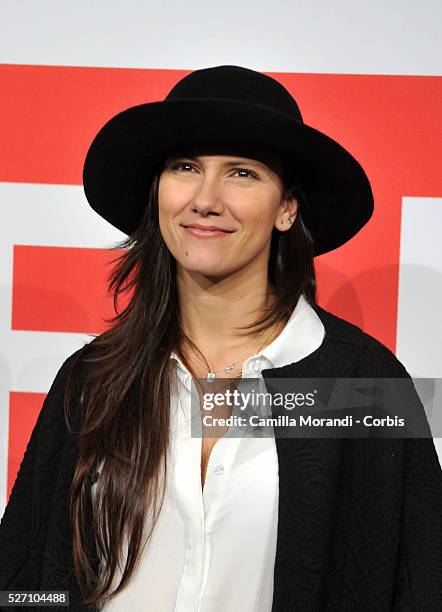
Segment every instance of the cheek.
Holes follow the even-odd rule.
[[[173,219],[180,211],[184,205],[182,192],[173,187],[166,181],[162,182],[160,181],[158,192],[158,212],[161,231],[168,231],[170,227],[170,224]]]
[[[158,192],[158,199],[159,215],[160,217],[169,215],[172,211],[174,199],[173,196],[173,190],[168,186],[167,181],[160,181]]]
[[[238,214],[243,224],[247,229],[251,239],[262,239],[263,236],[267,236],[272,230],[274,225],[276,212],[276,206],[272,206],[268,200],[261,202],[258,198],[254,201],[249,203],[240,210],[238,210]]]

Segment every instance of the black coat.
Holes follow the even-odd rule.
[[[361,439],[295,439],[276,437],[279,466],[279,504],[277,545],[274,575],[274,596],[272,612],[312,611],[442,611],[442,473],[432,438]],[[71,537],[67,519],[66,500],[76,461],[76,444],[65,425],[62,403],[66,374],[77,351],[63,363],[49,391],[33,432],[0,527],[0,590],[70,590],[71,610],[86,610],[77,584],[72,576]],[[309,356],[293,364],[263,371],[264,379],[271,384],[271,378],[347,377],[370,378],[374,377],[409,378],[408,373],[391,351],[357,327],[317,307],[326,332],[322,345]],[[415,394],[416,411],[424,411]]]

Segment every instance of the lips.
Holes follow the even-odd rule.
[[[209,225],[211,226],[206,226],[199,224],[192,224],[188,225],[185,225],[182,227],[196,229],[204,231],[221,231],[227,233],[232,233],[233,230],[228,230],[217,226]]]
[[[233,232],[233,230],[225,230],[216,226],[204,226],[197,224],[192,224],[187,226],[183,226],[187,233],[195,237],[202,238],[208,238],[221,237],[226,236]]]

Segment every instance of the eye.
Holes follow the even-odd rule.
[[[176,162],[171,165],[171,169],[173,170],[180,169],[183,167],[193,168],[193,167],[190,163],[184,162]]]
[[[257,173],[251,170],[244,168],[235,168],[234,171],[237,172],[242,172],[247,174],[253,178],[257,179],[258,177]],[[249,177],[245,177],[243,178],[247,178]]]
[[[241,167],[232,169],[234,173],[243,173],[241,178],[249,178],[260,179],[257,173],[251,170]],[[186,174],[188,169],[195,169],[191,163],[183,161],[179,161],[171,164],[170,167],[171,170],[183,170]],[[246,175],[248,176],[244,176],[244,172]]]

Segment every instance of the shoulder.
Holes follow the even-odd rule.
[[[344,362],[347,356],[349,366],[353,370],[353,374],[361,377],[370,376],[408,377],[410,376],[405,367],[391,350],[376,338],[366,332],[360,327],[318,306],[314,309],[324,325],[325,333],[324,348],[327,353],[334,354],[341,357]]]
[[[44,401],[37,420],[36,428],[45,431],[49,429],[57,429],[64,428],[65,423],[64,404],[66,391],[69,385],[74,400],[79,396],[83,380],[83,375],[84,360],[88,352],[90,344],[86,344],[69,355],[64,359],[58,369]],[[76,414],[76,405],[74,411]]]
[[[63,360],[57,371],[47,395],[51,395],[65,388],[68,379],[75,368],[75,373],[78,373],[78,369],[83,364],[90,345],[86,344],[72,353]]]

